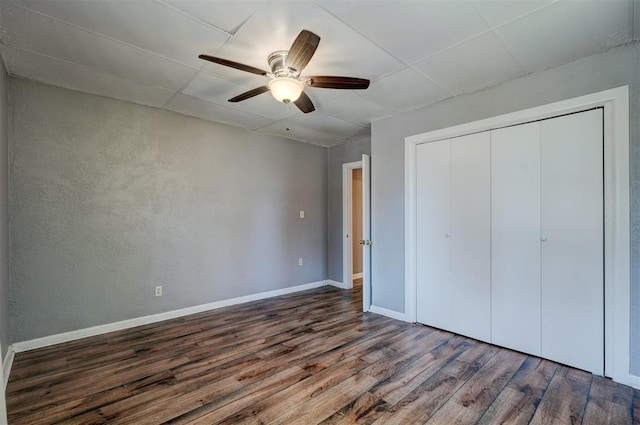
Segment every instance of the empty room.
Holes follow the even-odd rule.
[[[103,424],[485,424],[640,424],[640,0],[0,0],[0,425]]]

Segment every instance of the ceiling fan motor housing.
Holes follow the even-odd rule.
[[[281,77],[297,78],[300,75],[298,70],[288,66],[287,59],[289,52],[285,50],[281,50],[271,53],[268,58],[268,62],[272,73],[276,78]]]

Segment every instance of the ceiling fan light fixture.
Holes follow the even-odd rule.
[[[303,90],[303,83],[297,79],[286,77],[279,77],[271,80],[268,84],[271,93],[275,99],[283,103],[295,102],[300,96]]]

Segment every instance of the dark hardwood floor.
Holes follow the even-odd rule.
[[[7,390],[9,424],[317,424],[503,424],[640,424],[640,392],[588,373],[428,327],[400,322],[376,314],[362,314],[360,285],[351,292],[328,287],[217,310],[17,354]]]

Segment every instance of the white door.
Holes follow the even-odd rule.
[[[604,374],[603,304],[604,300],[603,273],[603,143],[602,109],[545,120],[541,123],[542,263],[542,356],[598,374]]]
[[[363,224],[362,236],[364,242],[362,246],[363,252],[363,312],[369,311],[371,304],[371,195],[371,172],[370,157],[363,153],[362,158],[362,226]]]
[[[451,328],[450,257],[451,224],[450,219],[450,140],[445,140],[418,145],[416,151],[417,174],[416,183],[416,209],[417,236],[416,240],[417,258],[416,270],[417,290],[417,322],[445,329]]]
[[[492,316],[492,343],[539,356],[541,351],[541,316],[540,283],[541,276],[540,237],[540,121],[491,131],[491,253],[492,275],[491,300]]]
[[[491,254],[490,157],[490,132],[484,132],[451,139],[451,230],[450,234],[451,248],[451,273],[450,277],[451,293],[451,329],[455,332],[481,340],[490,342],[491,338]]]
[[[5,398],[5,388],[4,384],[5,380],[3,374],[3,368],[0,364],[0,425],[8,424],[7,423],[6,401]],[[0,345],[0,353],[3,351]]]

